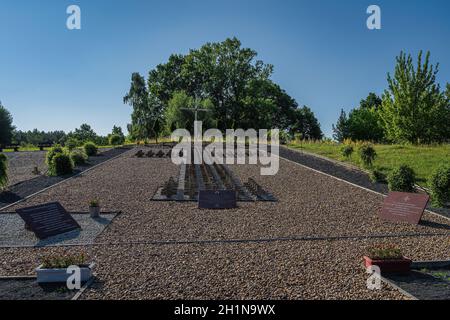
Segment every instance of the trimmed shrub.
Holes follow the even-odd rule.
[[[57,176],[59,176],[73,173],[74,164],[71,158],[68,154],[64,153],[57,153],[52,159],[51,163],[49,167],[49,171],[50,175]]]
[[[48,166],[50,166],[52,162],[52,160],[57,154],[61,154],[64,153],[64,148],[63,150],[62,146],[57,144],[58,145],[53,146],[47,153],[46,158],[46,162]]]
[[[141,150],[140,150],[135,154],[136,156],[136,157],[140,158],[144,157],[145,153]]]
[[[125,138],[123,136],[116,134],[112,134],[109,139],[109,141],[110,145],[117,146],[121,145],[125,142]]]
[[[371,171],[370,176],[371,181],[375,183],[386,183],[387,181],[386,176],[384,173],[377,169],[375,169]]]
[[[85,154],[86,152],[87,156],[96,156],[98,152],[98,148],[96,144],[92,142],[87,142],[84,146]]]
[[[77,150],[73,150],[70,154],[70,157],[72,160],[75,166],[85,165],[88,159],[88,157],[83,150],[75,149]]]
[[[373,162],[375,159],[377,155],[375,150],[373,146],[369,143],[363,143],[359,148],[358,150],[360,158],[363,164],[368,167],[372,166]]]
[[[395,169],[389,174],[388,179],[388,183],[390,191],[407,192],[414,192],[414,186],[416,182],[416,177],[415,173],[413,169],[406,165],[402,165]]]
[[[71,151],[77,148],[80,144],[78,140],[74,138],[69,138],[65,143],[65,145],[69,151]]]
[[[354,151],[354,150],[353,146],[349,145],[346,145],[342,147],[341,152],[342,156],[348,159],[349,158],[350,158]]]
[[[430,179],[430,185],[432,200],[432,205],[435,207],[444,207],[448,201],[450,202],[450,165],[442,165],[436,169],[433,173]]]
[[[0,190],[3,190],[6,186],[8,182],[7,169],[7,158],[4,154],[0,154]]]

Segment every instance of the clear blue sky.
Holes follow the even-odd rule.
[[[125,128],[130,121],[131,109],[121,102],[129,86],[131,73],[137,71],[145,75],[158,64],[166,61],[171,53],[184,53],[209,41],[221,41],[228,37],[237,36],[245,46],[257,50],[260,59],[275,66],[274,80],[302,105],[306,104],[313,109],[327,135],[331,135],[331,126],[337,119],[341,106],[348,110],[354,107],[371,91],[381,94],[386,86],[386,74],[393,69],[396,55],[402,50],[415,54],[421,49],[432,51],[432,61],[441,63],[438,80],[443,85],[450,80],[450,0],[414,1],[393,0],[383,1],[348,0],[271,1],[259,0],[193,0],[189,1],[155,0],[78,0],[0,0],[0,100],[13,114],[15,125],[22,130],[37,128],[44,130],[62,129],[68,132],[86,121],[100,134],[107,134],[115,123]],[[80,5],[82,12],[82,31],[70,31],[66,29],[66,7],[71,4]],[[382,10],[382,30],[372,32],[366,28],[366,9],[371,4],[378,4]]]

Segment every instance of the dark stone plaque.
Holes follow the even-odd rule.
[[[52,236],[61,234],[78,229],[81,229],[80,225],[75,221],[69,213],[64,209],[60,203],[56,202],[27,208],[17,209],[16,211],[25,222],[26,228],[34,232],[37,237],[42,240]]]
[[[382,219],[387,221],[396,222],[406,222],[412,224],[419,224],[425,209],[429,200],[429,196],[425,194],[419,194],[395,192],[391,192],[385,200],[382,209],[379,214]]]
[[[216,190],[218,191],[210,190],[199,190],[199,200],[198,204],[200,209],[229,209],[236,208],[237,204],[236,191],[232,190]]]

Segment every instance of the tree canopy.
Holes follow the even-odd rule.
[[[10,113],[0,102],[0,145],[6,145],[10,144],[12,140],[14,127],[13,124],[13,119]]]
[[[218,43],[208,43],[198,49],[193,49],[186,55],[172,54],[167,62],[150,71],[147,81],[138,73],[133,74],[129,92],[124,98],[124,103],[130,104],[133,108],[131,130],[135,138],[155,137],[165,129],[187,125],[182,119],[193,122],[187,112],[180,112],[180,103],[186,103],[185,108],[192,107],[193,102],[207,103],[211,111],[210,116],[214,123],[208,123],[222,130],[240,128],[269,129],[276,128],[294,133],[296,129],[303,130],[312,138],[322,138],[322,133],[318,122],[309,108],[300,109],[295,100],[270,79],[273,71],[273,66],[256,59],[257,52],[248,48],[242,48],[241,43],[238,39],[234,38]]]
[[[439,65],[434,66],[430,62],[430,52],[427,53],[423,62],[422,59],[422,52],[419,53],[418,58],[417,65],[414,65],[412,57],[402,52],[396,59],[397,63],[395,69],[394,76],[388,75],[388,82],[389,86],[383,96],[383,100],[380,115],[383,121],[387,138],[388,140],[398,142],[422,143],[441,142],[449,139],[450,113],[449,100],[436,82],[436,76],[439,69]]]

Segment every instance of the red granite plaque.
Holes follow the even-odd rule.
[[[385,200],[382,208],[379,214],[380,218],[387,221],[394,222],[406,222],[412,224],[419,224],[425,209],[429,200],[429,196],[425,194],[404,193],[398,192],[391,192]]]

